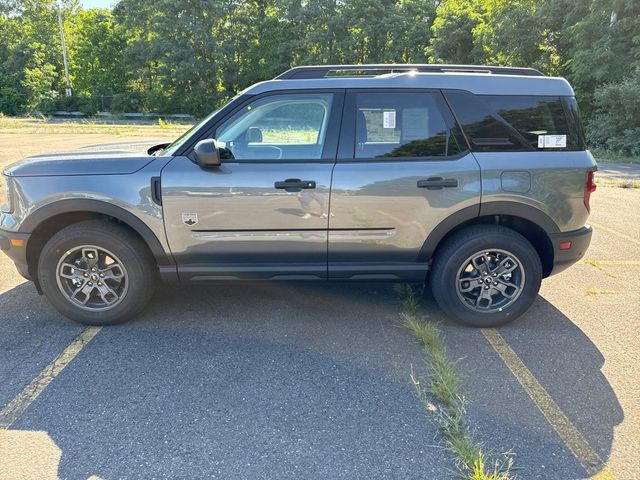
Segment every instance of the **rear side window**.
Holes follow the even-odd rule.
[[[546,150],[585,150],[584,136],[577,112],[576,100],[571,97],[533,96],[516,96],[506,95],[482,96],[463,91],[447,91],[446,95],[474,151],[523,151]]]
[[[454,121],[441,94],[437,92],[370,92],[355,94],[356,119],[355,158],[374,158],[443,157],[458,154],[461,150],[457,142]]]

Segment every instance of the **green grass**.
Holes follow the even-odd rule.
[[[30,133],[53,134],[97,134],[139,136],[154,134],[168,135],[177,137],[192,125],[178,123],[160,118],[154,120],[84,119],[53,119],[42,116],[20,117],[8,117],[0,114],[0,133],[10,133],[23,134]],[[316,144],[318,131],[308,130],[288,130],[263,130],[263,143],[287,144]]]
[[[509,475],[510,464],[507,465],[498,461],[494,462],[490,467],[487,467],[486,461],[482,452],[480,452],[473,463],[471,475],[467,478],[471,480],[508,480],[513,477]]]
[[[158,126],[162,129],[167,129],[169,130],[182,129],[184,125],[178,124],[170,120],[166,120],[162,118],[158,118],[157,121]]]
[[[406,284],[396,286],[396,290],[402,298],[402,311],[400,315],[403,326],[410,331],[424,348],[427,361],[427,377],[423,379],[411,372],[411,380],[421,401],[435,424],[447,448],[454,454],[459,477],[468,480],[513,480],[513,454],[509,452],[487,455],[479,443],[474,440],[465,421],[465,400],[460,391],[460,380],[453,362],[448,359],[444,340],[438,325],[428,320],[418,312],[418,302],[412,287]]]
[[[141,136],[148,135],[156,132],[165,135],[177,136],[188,129],[190,125],[178,124],[161,120],[153,123],[147,123],[143,121],[110,120],[106,121],[91,119],[49,119],[45,117],[8,117],[0,115],[0,133],[17,134],[39,133],[44,134],[95,134]]]
[[[598,186],[607,187],[621,188],[630,189],[640,189],[640,181],[627,179],[601,178],[596,177],[595,182]]]
[[[317,142],[318,132],[313,130],[288,130],[262,130],[263,139],[263,143],[286,144],[316,144]]]
[[[614,152],[598,149],[594,149],[590,151],[599,163],[621,163],[640,164],[640,156],[629,156]]]
[[[415,317],[415,312],[409,312],[406,310],[400,314],[403,321],[403,325],[413,333],[420,343],[428,349],[431,354],[444,354],[444,346],[439,329],[434,324],[426,322]],[[412,296],[412,302],[415,302],[415,297]]]

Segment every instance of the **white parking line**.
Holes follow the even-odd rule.
[[[583,467],[592,480],[616,480],[617,478],[606,465],[580,432],[561,409],[551,396],[535,377],[499,332],[495,329],[483,329],[482,333],[492,347],[497,353],[564,443]]]

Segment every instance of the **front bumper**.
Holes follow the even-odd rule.
[[[0,248],[15,264],[17,269],[22,276],[28,280],[31,280],[26,256],[27,246],[30,236],[30,234],[12,232],[0,229]]]
[[[589,224],[577,230],[568,232],[564,232],[551,235],[551,240],[553,244],[554,256],[553,268],[550,275],[559,273],[580,260],[585,254],[590,244],[593,231]],[[566,247],[570,244],[569,248]]]

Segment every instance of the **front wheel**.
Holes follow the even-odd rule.
[[[479,225],[464,229],[452,236],[442,248],[437,251],[429,277],[434,298],[445,313],[461,323],[479,327],[492,327],[504,324],[521,316],[531,305],[535,299],[540,287],[542,276],[542,268],[540,259],[534,247],[519,233],[504,227],[492,225]]]
[[[152,296],[156,277],[155,264],[145,244],[131,232],[121,226],[107,222],[85,221],[67,227],[54,235],[42,249],[38,266],[38,276],[43,292],[56,309],[73,320],[89,325],[106,325],[118,323],[132,318],[142,310]]]

